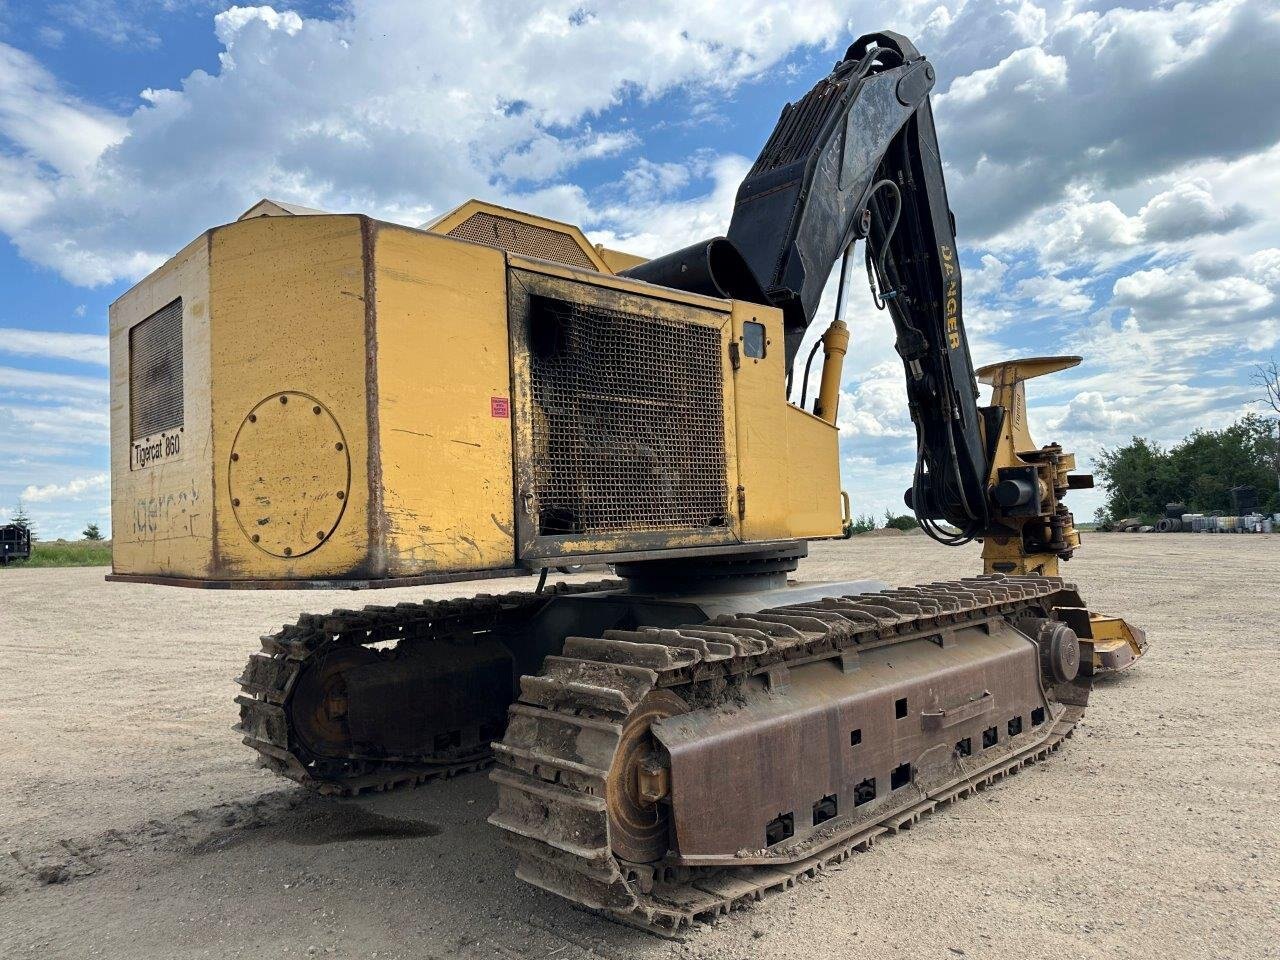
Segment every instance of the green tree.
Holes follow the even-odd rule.
[[[1106,511],[1111,520],[1134,516],[1150,515],[1163,512],[1162,492],[1168,468],[1168,456],[1158,445],[1139,437],[1133,437],[1128,445],[1112,450],[1103,448],[1094,462],[1098,478],[1107,490]]]
[[[1133,515],[1150,521],[1162,515],[1168,502],[1184,503],[1192,512],[1229,512],[1231,508],[1230,488],[1245,485],[1257,488],[1261,505],[1267,509],[1275,499],[1275,442],[1272,437],[1272,422],[1267,418],[1250,413],[1222,430],[1197,430],[1168,450],[1144,438],[1134,437],[1128,445],[1114,449],[1103,449],[1093,463],[1107,494],[1104,518],[1112,521]]]
[[[844,538],[847,539],[853,536],[869,532],[875,529],[875,518],[871,515],[867,514],[865,515],[860,515],[845,522],[844,527]]]
[[[17,505],[16,510],[9,522],[13,525],[25,530],[33,543],[36,539],[36,534],[32,521],[26,512],[23,504],[20,500]]]
[[[96,523],[89,523],[86,527],[82,534],[83,538],[90,541],[100,541],[104,539]]]
[[[918,528],[919,524],[915,517],[908,515],[902,515],[896,516],[890,511],[886,509],[885,516],[885,527],[908,531]]]

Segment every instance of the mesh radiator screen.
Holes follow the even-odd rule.
[[[562,232],[485,212],[477,212],[449,231],[447,235],[501,249],[514,253],[592,270],[596,269],[595,264],[572,237]]]
[[[530,331],[533,463],[540,535],[593,534],[728,526],[720,330],[696,323],[666,321],[587,305],[536,297],[531,302]]]
[[[184,421],[183,383],[182,302],[179,298],[134,326],[129,332],[130,411],[131,439],[137,439],[181,427]]]

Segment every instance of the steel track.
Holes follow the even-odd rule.
[[[327,614],[305,614],[294,623],[261,638],[262,651],[251,656],[238,682],[242,691],[236,699],[242,717],[234,729],[243,734],[243,742],[258,753],[262,765],[294,781],[325,794],[347,796],[414,785],[487,767],[492,761],[487,745],[481,750],[401,756],[359,755],[317,756],[298,740],[291,715],[291,695],[299,677],[330,653],[348,647],[388,644],[379,650],[381,657],[408,654],[416,644],[473,637],[509,625],[524,625],[551,597],[619,588],[622,581],[610,580],[576,584],[553,584],[540,593],[529,591],[393,605],[369,605],[359,610],[339,609]]]
[[[629,718],[649,693],[666,689],[703,708],[732,695],[735,679],[795,664],[904,641],[943,630],[1082,605],[1074,589],[1056,578],[1006,578],[998,575],[784,607],[684,627],[608,633],[602,638],[568,638],[562,656],[548,658],[541,676],[523,678],[520,702],[512,707],[506,738],[494,747],[501,765],[490,775],[499,788],[499,808],[490,819],[519,856],[518,877],[614,919],[670,936],[699,919],[712,917],[784,889],[869,846],[882,835],[909,828],[926,813],[980,789],[1057,750],[1083,714],[1090,682],[1083,678],[1050,691],[1054,715],[1039,730],[1021,735],[1012,753],[964,769],[962,775],[927,792],[914,787],[905,800],[879,809],[874,820],[843,817],[801,842],[749,853],[749,866],[688,867],[671,857],[654,864],[627,863],[610,848],[611,812],[618,780],[614,756]]]

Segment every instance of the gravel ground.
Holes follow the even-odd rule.
[[[1067,569],[1094,608],[1125,615],[1149,631],[1153,650],[1133,672],[1098,684],[1082,729],[1052,760],[922,821],[816,880],[670,942],[598,919],[513,880],[513,859],[485,822],[496,793],[482,774],[357,801],[316,800],[255,768],[234,733],[233,680],[259,636],[306,609],[526,588],[520,581],[350,594],[197,591],[104,583],[102,568],[0,571],[0,957],[368,957],[741,958],[745,957],[1018,958],[1280,957],[1280,712],[1276,711],[1280,536],[1095,535]],[[897,583],[956,578],[979,568],[975,549],[944,550],[916,535],[815,544],[801,572],[806,579],[874,577]]]

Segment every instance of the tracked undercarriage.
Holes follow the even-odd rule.
[[[516,700],[497,751],[499,807],[491,819],[519,855],[519,876],[537,886],[623,921],[666,933],[786,887],[934,810],[1056,750],[1083,714],[1091,680],[1080,673],[1080,644],[1067,622],[1089,618],[1075,589],[1056,578],[995,576],[897,589],[862,581],[676,598],[628,594],[620,581],[555,586],[547,590],[310,616],[266,638],[241,679],[241,731],[269,767],[325,793],[353,794],[472,771],[490,763],[489,740],[501,737],[501,706]],[[561,636],[534,669],[526,666],[562,623],[624,624],[594,636]],[[510,687],[516,669],[523,671],[518,698]]]
[[[666,933],[786,887],[930,811],[1045,756],[1070,735],[1087,702],[1090,681],[1076,678],[1080,652],[1073,633],[1053,616],[1082,607],[1077,593],[1057,578],[982,578],[786,605],[673,629],[612,631],[600,638],[570,637],[561,656],[548,659],[544,675],[524,678],[493,777],[500,789],[500,808],[491,818],[520,856],[518,875],[528,882],[624,921]]]

